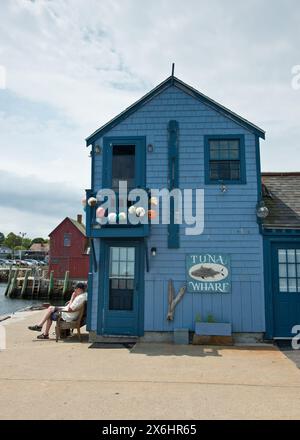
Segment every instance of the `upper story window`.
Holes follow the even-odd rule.
[[[206,170],[205,180],[207,184],[216,184],[222,182],[230,184],[231,183],[239,183],[241,184],[246,183],[245,166],[244,137],[243,135],[237,135],[231,136],[225,135],[227,136],[205,136],[205,172]]]
[[[103,142],[103,148],[104,152],[103,159],[104,164],[103,169],[102,188],[110,188],[117,192],[118,192],[120,181],[126,181],[128,190],[129,190],[139,187],[143,188],[145,186],[146,174],[146,141],[145,137],[104,137]]]
[[[114,145],[112,153],[112,188],[114,191],[118,191],[120,181],[126,181],[128,189],[134,188],[135,178],[135,145]]]
[[[70,247],[71,245],[71,234],[69,233],[64,233],[64,247]]]

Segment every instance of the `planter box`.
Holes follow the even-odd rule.
[[[207,336],[231,336],[232,332],[232,328],[231,323],[214,323],[200,322],[196,322],[195,325],[195,333],[196,335]]]

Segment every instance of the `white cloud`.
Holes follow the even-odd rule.
[[[300,158],[298,140],[300,136],[300,92],[292,89],[291,67],[299,63],[300,34],[299,30],[300,8],[298,0],[291,0],[287,3],[275,0],[241,2],[237,0],[190,0],[186,3],[179,0],[152,0],[148,2],[137,0],[38,0],[13,0],[1,3],[0,34],[0,65],[5,67],[7,90],[0,90],[0,130],[1,168],[22,176],[34,175],[42,181],[70,183],[79,191],[89,186],[90,172],[88,153],[84,146],[84,138],[137,99],[170,74],[172,61],[176,62],[175,75],[265,129],[268,139],[262,143],[262,167],[266,170],[300,170]]]

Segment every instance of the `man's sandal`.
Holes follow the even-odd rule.
[[[35,325],[33,326],[29,326],[28,329],[34,331],[39,331],[39,333],[42,329],[42,326]]]
[[[42,340],[46,339],[49,339],[49,335],[46,335],[42,333],[43,334],[38,335],[37,338],[38,339],[44,339]]]

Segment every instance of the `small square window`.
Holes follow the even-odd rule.
[[[236,136],[230,137],[224,136],[224,138],[220,136],[205,136],[205,148],[206,176],[206,183],[217,183],[221,182],[230,183],[245,183],[246,180],[245,175],[244,152],[244,138],[241,134]]]
[[[64,247],[70,247],[71,245],[71,234],[69,233],[65,233],[64,236]]]

